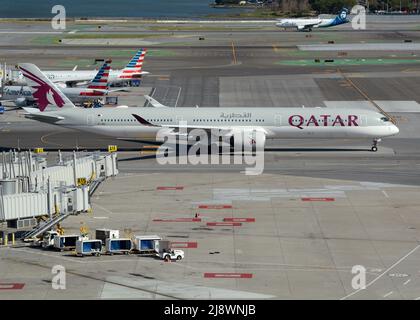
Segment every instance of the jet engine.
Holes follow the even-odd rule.
[[[232,148],[236,151],[252,152],[259,151],[263,151],[265,146],[266,140],[266,135],[264,131],[259,129],[237,129],[239,130],[234,130],[233,134],[230,139],[230,144]]]
[[[25,97],[19,97],[21,98],[17,98],[14,102],[17,107],[26,107],[28,105],[27,101]]]

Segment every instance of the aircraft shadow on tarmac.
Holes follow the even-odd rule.
[[[361,152],[372,151],[368,148],[364,149],[360,148],[265,148],[264,151],[267,152]]]
[[[265,148],[263,152],[276,152],[299,153],[304,153],[306,152],[311,153],[334,152],[346,153],[349,152],[371,152],[371,150],[367,148],[366,149],[358,148]],[[151,154],[121,159],[118,160],[122,162],[141,160],[154,159],[158,157],[155,153]],[[179,156],[179,153],[173,151],[161,156],[161,157],[166,156]],[[232,157],[235,154],[231,153]],[[185,152],[184,156],[188,154]],[[223,153],[219,152],[219,155]]]

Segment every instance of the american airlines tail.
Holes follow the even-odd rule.
[[[75,106],[60,90],[57,86],[46,77],[38,67],[33,64],[27,63],[23,63],[19,65],[19,69],[20,69],[27,82],[27,84],[31,89],[32,94],[35,101],[39,107],[39,111],[43,112],[47,107],[51,107],[52,109],[75,108]]]
[[[110,66],[112,61],[113,60],[109,59],[104,62],[104,63],[93,80],[91,81],[87,87],[87,88],[92,89],[100,89],[107,90],[109,86],[108,80],[109,78]]]
[[[147,52],[147,49],[141,49],[137,51],[137,52],[130,61],[127,65],[121,72],[119,76],[120,79],[127,79],[140,78],[141,76],[144,59]]]

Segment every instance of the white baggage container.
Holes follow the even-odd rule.
[[[76,247],[76,241],[81,240],[81,236],[79,235],[58,235],[54,237],[54,248],[59,250],[61,251],[75,249]]]
[[[80,240],[76,241],[76,254],[79,256],[91,255],[100,256],[102,251],[102,241],[97,239],[93,239],[89,240]]]
[[[144,235],[142,236],[135,236],[134,239],[134,249],[139,252],[142,253],[154,253],[158,252],[158,243],[161,239],[162,238],[156,235]]]
[[[131,239],[125,238],[120,238],[118,239],[108,239],[107,238],[105,248],[106,246],[106,253],[111,255],[117,253],[129,254],[132,249],[132,243]]]

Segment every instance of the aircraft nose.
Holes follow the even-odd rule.
[[[394,135],[398,134],[400,130],[399,129],[396,125],[392,125],[390,129],[390,130],[392,134],[393,135]]]

